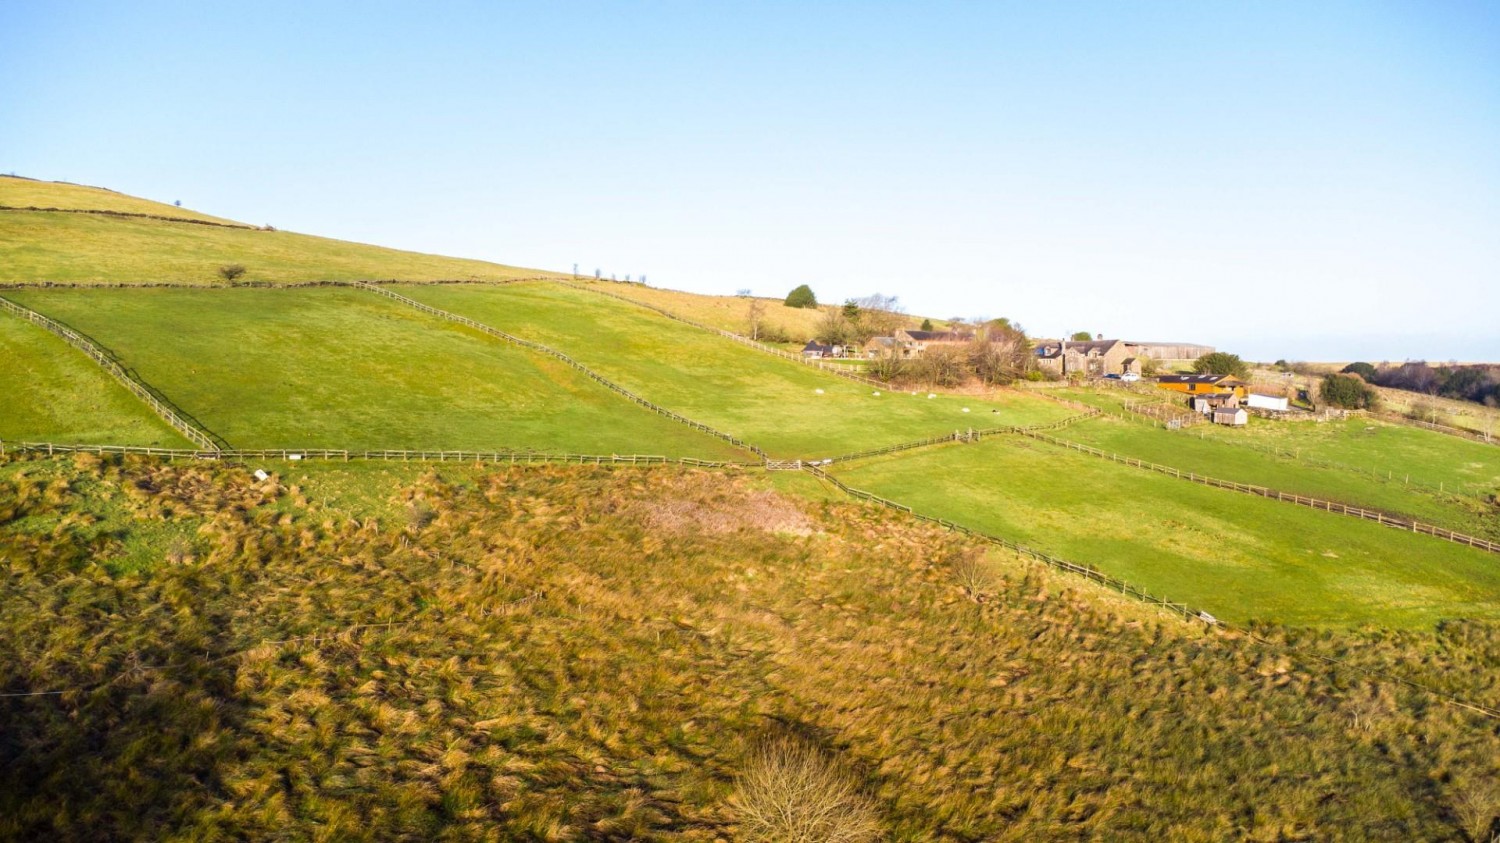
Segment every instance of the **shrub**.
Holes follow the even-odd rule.
[[[232,283],[241,277],[247,272],[246,267],[240,264],[228,264],[220,267],[217,271],[219,276],[226,282]]]
[[[763,342],[772,343],[786,343],[793,342],[793,338],[785,327],[779,325],[769,324],[765,324],[760,327],[758,339]]]
[[[1248,365],[1237,355],[1221,352],[1215,352],[1203,356],[1194,361],[1193,369],[1196,374],[1211,374],[1228,375],[1240,378],[1247,378],[1249,373]]]
[[[789,293],[784,302],[785,306],[797,308],[816,308],[818,303],[814,294],[808,285],[804,284],[798,286]]]
[[[1374,366],[1367,362],[1355,362],[1348,365],[1340,371],[1344,374],[1357,374],[1367,382],[1374,382],[1376,377],[1376,370]]]
[[[1324,377],[1320,389],[1320,395],[1326,404],[1347,409],[1372,409],[1377,405],[1378,397],[1374,389],[1370,387],[1357,375],[1334,374],[1330,373]]]
[[[733,801],[739,812],[741,839],[769,843],[845,843],[874,840],[880,832],[872,802],[860,793],[854,778],[839,768],[834,759],[807,739],[793,734],[780,734],[761,740],[751,751],[738,781]]]

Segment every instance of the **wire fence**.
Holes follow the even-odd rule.
[[[637,404],[661,415],[756,454],[764,462],[770,458],[764,450],[739,438],[693,420],[653,403],[607,379],[568,355],[544,345],[509,334],[469,318],[429,306],[374,284],[352,281],[352,285],[387,297],[423,312],[454,322],[514,344],[558,359],[600,384]]]
[[[1285,492],[1261,486],[1224,480],[1122,455],[1074,442],[1050,436],[1035,430],[1020,429],[1015,433],[1055,445],[1130,466],[1205,485],[1295,504],[1323,511],[1350,516],[1415,533],[1423,534],[1494,553],[1500,553],[1500,542],[1494,542],[1432,525],[1419,523],[1413,519],[1405,519],[1383,512]]]
[[[0,308],[40,326],[86,354],[126,388],[144,402],[171,427],[191,442],[208,451],[218,451],[223,443],[207,431],[188,421],[182,412],[168,402],[136,375],[125,368],[95,342],[63,324],[0,296]]]
[[[400,449],[360,450],[311,448],[194,450],[135,446],[21,442],[0,440],[0,456],[12,454],[45,454],[49,456],[76,453],[102,455],[133,455],[174,459],[229,460],[335,461],[450,462],[505,464],[657,465],[669,464],[708,468],[753,468],[762,464],[657,455],[586,454],[496,450],[404,450]]]

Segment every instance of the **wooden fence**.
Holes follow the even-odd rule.
[[[1019,555],[1061,571],[1081,576],[1105,588],[1180,616],[1186,620],[1199,621],[1216,630],[1239,633],[1262,645],[1283,651],[1292,656],[1319,662],[1373,679],[1396,683],[1432,696],[1444,703],[1493,719],[1500,719],[1500,709],[1462,699],[1446,692],[1399,675],[1357,666],[1336,658],[1267,639],[1251,629],[1227,623],[1208,613],[1148,592],[1092,567],[1049,555],[1012,541],[947,520],[916,512],[912,508],[850,486],[815,465],[808,465],[804,469],[854,498],[907,514],[918,519],[973,538],[991,545],[1008,549]]]
[[[600,384],[637,404],[661,415],[756,454],[764,462],[769,458],[764,450],[729,434],[722,432],[655,404],[614,383],[567,355],[550,347],[506,333],[467,317],[429,306],[374,284],[351,281],[351,285],[385,296],[421,311],[465,326],[533,351],[545,354],[561,361]]]
[[[816,465],[809,464],[803,467],[811,474],[830,483],[852,497],[885,507],[999,547],[1008,549],[1023,557],[1038,561],[1057,569],[1082,576],[1109,589],[1161,608],[1191,620],[1200,620],[1212,625],[1221,623],[1211,615],[1161,596],[1150,595],[1145,589],[1139,588],[1090,566],[1073,562],[1046,554],[1016,542],[976,530],[949,520],[922,514],[905,505],[881,497],[870,492],[851,487]]]
[[[63,324],[0,296],[0,308],[36,324],[59,337],[69,344],[85,353],[128,390],[139,398],[174,429],[190,441],[207,451],[219,451],[222,443],[206,431],[185,419],[181,413],[130,371],[126,369],[93,341]]]
[[[1213,487],[1235,491],[1371,521],[1398,529],[1427,535],[1494,553],[1500,553],[1500,542],[1490,541],[1443,528],[1396,517],[1380,511],[1350,506],[1340,503],[1283,492],[1265,487],[1223,480],[1113,453],[1089,446],[1050,436],[1035,430],[1019,429],[1016,433],[1055,445],[1134,467]]]
[[[1483,443],[1500,445],[1498,441],[1490,434],[1423,421],[1394,413],[1372,413],[1374,417],[1394,424],[1415,427]]]
[[[970,429],[928,438],[901,443],[889,446],[844,454],[811,462],[824,465],[846,462],[926,447],[959,442],[976,442],[986,437],[1032,431],[1061,429],[1084,419],[1099,415],[1101,411],[1085,406],[1085,412],[1049,423],[1029,426],[1005,426],[976,430]]]
[[[848,371],[846,367],[827,363],[781,350],[736,333],[697,322],[658,306],[614,293],[572,282],[563,281],[559,283],[595,294],[612,298],[652,311],[678,322],[712,333],[765,353],[829,372],[837,376],[881,389],[892,389],[891,384]]]
[[[0,440],[0,456],[11,454],[39,454],[54,455],[78,453],[150,456],[169,459],[319,461],[463,462],[467,463],[518,464],[552,463],[606,465],[661,465],[670,464],[709,468],[753,468],[761,464],[656,455],[609,455],[515,451],[424,450],[266,449],[191,450],[135,446],[10,442]]]

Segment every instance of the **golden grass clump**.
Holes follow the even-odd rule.
[[[733,801],[739,815],[740,839],[762,843],[860,843],[876,839],[881,829],[873,801],[861,794],[856,779],[840,767],[834,757],[806,738],[785,731],[759,740],[749,752],[737,781]]]

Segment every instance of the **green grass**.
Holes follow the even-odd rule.
[[[111,350],[146,381],[231,444],[240,447],[472,449],[534,449],[539,451],[742,458],[746,455],[713,438],[634,405],[562,364],[366,292],[345,288],[175,290],[171,289],[17,290],[14,299],[81,330]]]
[[[845,482],[934,515],[1018,541],[1077,562],[1090,564],[1126,581],[1232,621],[1260,620],[1292,625],[1422,627],[1450,617],[1500,617],[1500,567],[1494,555],[1420,535],[1149,473],[1030,440],[1008,437],[971,445],[946,447],[834,469]]]
[[[878,390],[775,357],[647,311],[562,285],[541,282],[500,286],[402,286],[397,291],[412,298],[559,349],[625,387],[665,407],[761,446],[776,456],[814,459],[943,434],[961,429],[1030,424],[1054,420],[1076,412],[1043,398],[1008,392],[985,398],[941,394],[932,399],[907,392]]]
[[[1193,429],[1189,435],[1268,453],[1273,452],[1344,467],[1353,471],[1442,490],[1473,495],[1500,493],[1500,446],[1473,441],[1426,430],[1359,418],[1321,423],[1260,421],[1239,429],[1207,425]]]
[[[466,259],[443,257],[281,231],[246,230],[154,220],[56,212],[0,211],[0,283],[73,282],[222,284],[216,272],[224,264],[239,263],[248,269],[241,280],[284,283],[305,281],[399,279],[403,280],[470,279],[491,281],[547,275],[543,272]],[[115,205],[115,209],[149,213],[180,212],[176,209],[93,189],[52,185],[46,196],[16,195],[26,181],[0,178],[0,204],[25,205],[49,196],[59,208]]]
[[[193,447],[147,407],[80,352],[38,326],[6,313],[0,313],[0,410],[0,440],[50,442],[61,444],[110,444],[186,448]]]
[[[101,210],[165,216],[241,225],[233,221],[165,203],[140,198],[101,188],[65,183],[41,181],[5,176],[0,176],[0,206],[16,208],[49,208],[87,210]]]
[[[1200,436],[1197,428],[1186,431],[1170,431],[1113,416],[1105,416],[1082,422],[1052,435],[1119,454],[1215,478],[1250,484],[1415,518],[1423,522],[1479,535],[1500,533],[1495,506],[1478,498],[1438,494],[1436,487],[1410,486],[1399,477],[1392,479],[1372,473],[1239,447],[1223,436]]]

